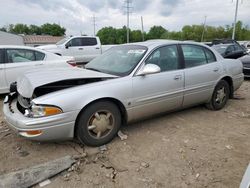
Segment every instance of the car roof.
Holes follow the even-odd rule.
[[[191,41],[185,41],[171,40],[159,39],[155,39],[153,40],[149,40],[142,42],[138,42],[134,43],[122,44],[125,45],[139,45],[144,46],[150,49],[163,45],[180,44],[190,44],[202,46],[206,47],[210,47],[205,44],[200,43]]]

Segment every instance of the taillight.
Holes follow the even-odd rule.
[[[68,64],[74,67],[77,66],[76,62],[74,60],[70,60],[66,62],[68,63]]]

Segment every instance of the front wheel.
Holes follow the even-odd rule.
[[[227,82],[224,80],[220,80],[218,84],[217,84],[215,88],[211,99],[209,103],[207,104],[206,105],[207,108],[211,110],[219,110],[223,108],[226,104],[229,98],[230,94],[230,88],[228,82]]]
[[[100,146],[105,144],[111,141],[115,136],[119,130],[121,125],[121,114],[118,107],[113,103],[108,101],[99,101],[89,106],[83,111],[81,113],[77,122],[77,131],[76,129],[77,138],[83,143],[90,146]]]

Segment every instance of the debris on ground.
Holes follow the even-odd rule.
[[[229,150],[231,150],[233,147],[230,145],[226,145],[225,147]]]
[[[39,186],[42,187],[49,185],[51,182],[49,179],[46,180],[39,183]]]
[[[125,140],[127,140],[128,136],[125,134],[120,130],[119,130],[117,134],[118,134],[118,135],[122,141]]]
[[[75,163],[75,160],[70,156],[66,156],[61,158],[45,163],[21,170],[0,176],[1,181],[0,182],[0,188],[10,187],[14,187],[23,188],[30,187],[49,178],[54,176],[67,169],[73,164]]]
[[[105,145],[103,145],[99,147],[99,150],[102,152],[107,151],[107,146]]]
[[[10,129],[7,129],[0,131],[0,134],[5,133],[10,131]]]
[[[200,175],[198,172],[196,175],[196,179],[198,179]]]
[[[140,165],[145,168],[148,168],[149,167],[149,163],[143,162],[142,161]]]
[[[245,100],[245,97],[242,97],[242,96],[238,94],[234,94],[233,98],[231,99],[238,100]]]

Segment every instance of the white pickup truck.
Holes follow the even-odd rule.
[[[63,39],[54,45],[46,45],[37,47],[37,48],[54,53],[58,55],[65,56],[72,56],[74,57],[76,62],[79,63],[86,63],[90,61],[101,54],[105,51],[115,45],[101,45],[101,43],[99,37],[83,36],[74,36],[72,37],[67,37]]]

